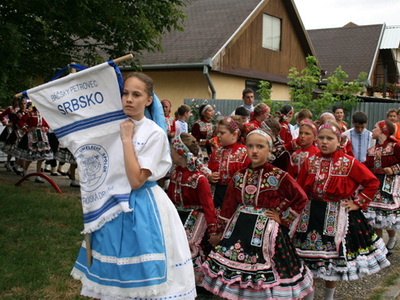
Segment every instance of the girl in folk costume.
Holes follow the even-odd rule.
[[[333,299],[334,292],[337,280],[355,280],[367,275],[375,273],[390,264],[386,257],[387,250],[382,239],[378,237],[363,215],[361,209],[365,210],[373,198],[379,186],[379,182],[368,169],[354,158],[347,155],[338,149],[341,132],[339,125],[335,122],[331,122],[320,125],[317,140],[318,147],[321,152],[307,158],[304,162],[297,180],[310,199],[302,213],[293,241],[299,255],[312,272],[315,277],[325,279],[325,299]],[[307,299],[313,299],[313,295],[309,295]],[[363,190],[359,191],[362,185]]]
[[[249,163],[249,159],[247,155],[246,148],[243,144],[239,143],[239,139],[244,133],[244,128],[237,116],[228,116],[218,122],[217,127],[218,132],[217,135],[221,147],[213,150],[208,163],[208,168],[211,170],[212,174],[208,176],[209,181],[213,184],[214,193],[213,197],[214,203],[216,209],[221,208],[224,198],[227,186],[235,172],[245,166]]]
[[[292,135],[291,131],[292,131],[290,122],[292,119],[294,112],[294,110],[292,106],[288,104],[282,106],[278,112],[276,112],[278,115],[278,120],[281,126],[280,137],[283,141],[284,145],[292,141]]]
[[[247,135],[246,142],[247,151],[251,161],[247,168],[243,168],[234,175],[229,185],[218,222],[223,232],[222,238],[203,265],[205,274],[203,285],[209,291],[219,296],[229,299],[300,299],[312,291],[312,274],[301,262],[291,241],[289,228],[298,217],[306,204],[307,198],[303,190],[287,172],[273,166],[267,162],[272,144],[272,139],[265,131],[257,129],[252,131]]]
[[[18,154],[16,154],[19,158],[25,161],[23,167],[25,175],[32,161],[37,161],[36,172],[41,172],[41,167],[44,160],[49,160],[53,158],[53,154],[49,143],[47,133],[49,130],[49,126],[35,106],[32,106],[32,110],[28,111],[18,122],[18,127],[22,129],[25,133],[18,145]],[[43,179],[38,176],[34,181],[38,183],[43,183]]]
[[[191,132],[198,142],[202,150],[203,154],[207,157],[211,154],[213,145],[214,147],[213,138],[215,135],[215,127],[211,121],[214,116],[215,112],[213,106],[209,104],[204,104],[199,107],[199,113],[200,119],[195,122],[192,127]]]
[[[353,157],[354,157],[354,155],[352,151],[352,145],[350,139],[346,136],[342,136],[340,140],[340,145],[339,143],[338,149],[344,153]],[[320,116],[319,121],[315,121],[320,125],[321,125],[327,122],[333,121],[336,122],[335,116],[333,113],[329,112],[323,112]],[[343,133],[341,125],[339,124],[340,129],[341,127],[341,132]]]
[[[394,140],[392,136],[395,130],[393,124],[389,121],[378,121],[372,132],[372,138],[377,139],[377,144],[369,149],[367,153],[367,157],[364,163],[374,174],[379,179],[380,185],[378,192],[370,204],[366,213],[366,217],[380,237],[382,237],[382,230],[386,229],[389,236],[389,240],[387,246],[389,253],[393,252],[396,242],[396,232],[400,227],[400,201],[399,197],[400,179],[400,145]]]
[[[12,104],[13,105],[8,106],[4,111],[0,113],[0,121],[5,127],[3,131],[1,132],[0,137],[0,150],[4,152],[4,149],[6,145],[11,143],[14,144],[15,140],[14,141],[10,141],[10,137],[14,129],[16,118],[16,112],[17,112],[19,108],[18,103],[18,99],[14,98]],[[5,152],[7,155],[7,160],[4,166],[8,171],[12,171],[11,161],[12,155],[6,152]],[[14,136],[15,138],[15,133]]]
[[[266,120],[269,116],[270,110],[269,106],[264,103],[260,103],[255,106],[254,111],[250,113],[250,122],[245,124],[246,131],[247,133],[251,131],[260,127],[261,127],[261,123]]]
[[[191,135],[186,133],[182,133],[174,138],[171,143],[171,152],[172,160],[176,165],[171,174],[170,183],[168,187],[168,195],[176,207],[180,216],[186,231],[193,262],[197,285],[201,285],[203,278],[203,273],[201,265],[204,261],[210,249],[208,239],[212,240],[217,239],[216,234],[216,216],[209,182],[203,173],[206,168],[196,156],[199,154],[200,149],[196,139]]]
[[[167,134],[169,139],[172,139],[175,135],[175,122],[174,118],[170,116],[171,111],[171,107],[172,105],[170,101],[166,99],[165,99],[161,101],[161,102],[163,109],[167,127]]]
[[[348,124],[344,121],[345,113],[344,109],[343,107],[339,105],[335,105],[334,107],[333,105],[332,111],[335,117],[336,122],[339,124],[342,133],[348,130]]]
[[[318,148],[314,145],[317,135],[317,129],[315,125],[311,121],[306,119],[300,122],[299,129],[299,136],[297,139],[299,144],[302,148],[297,150],[291,155],[290,164],[288,171],[291,176],[296,179],[300,171],[301,166],[308,157],[312,157],[316,153],[320,152]]]
[[[273,145],[271,150],[271,154],[269,157],[268,162],[277,167],[287,172],[290,162],[290,155],[282,141],[279,134],[281,128],[279,122],[274,118],[269,118],[262,122],[262,129],[266,131],[272,137]]]
[[[151,116],[158,119],[160,125],[164,122],[161,105],[153,92],[153,83],[149,77],[141,73],[132,73],[125,78],[122,99],[123,109],[128,119],[120,125],[120,133],[124,155],[125,170],[132,189],[129,201],[132,212],[122,212],[91,234],[91,243],[93,256],[91,266],[87,264],[85,247],[83,245],[71,275],[83,283],[82,295],[102,299],[195,299],[196,293],[193,268],[187,238],[178,214],[173,204],[163,190],[157,184],[157,180],[163,177],[171,166],[171,160],[167,135],[158,124],[145,116],[145,110],[151,111]]]
[[[26,99],[14,99],[13,104],[5,109],[0,115],[0,120],[4,126],[6,126],[0,136],[0,150],[7,154],[7,161],[4,167],[9,171],[13,170],[19,175],[21,175],[23,171],[22,166],[22,160],[16,158],[16,163],[12,167],[10,163],[12,157],[15,156],[17,146],[22,136],[22,132],[18,128],[17,124],[19,119],[26,113]]]

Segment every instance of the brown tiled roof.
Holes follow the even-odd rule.
[[[187,17],[184,21],[184,31],[173,31],[163,35],[162,43],[163,52],[159,53],[143,53],[142,65],[168,65],[195,64],[202,63],[206,60],[213,57],[224,44],[229,39],[262,0],[191,0],[188,4],[184,11]]]
[[[379,53],[379,48],[384,26],[382,23],[377,25],[359,26],[347,26],[340,28],[320,29],[307,31],[314,48],[322,70],[328,71],[327,77],[339,66],[342,66],[342,70],[349,75],[348,82],[357,79],[359,72],[366,72],[371,77],[372,66],[376,63],[377,56]]]

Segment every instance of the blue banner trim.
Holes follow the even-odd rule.
[[[125,202],[129,201],[130,196],[129,192],[128,194],[124,194],[114,195],[107,200],[103,205],[103,206],[98,209],[94,211],[92,211],[83,215],[84,221],[84,223],[89,223],[94,221],[111,208],[121,202]]]
[[[121,97],[123,93],[123,77],[121,72],[117,65],[115,64],[113,60],[109,61],[108,60],[108,64],[113,67],[116,73],[117,79],[119,85]]]
[[[55,135],[56,134],[57,138],[61,138],[69,134],[82,130],[114,121],[119,120],[126,119],[127,117],[123,110],[118,110],[120,111],[116,111],[97,116],[96,116],[75,122],[76,123],[69,124],[54,130]]]

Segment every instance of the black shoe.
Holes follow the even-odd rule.
[[[51,173],[51,176],[58,176],[58,173]]]
[[[75,187],[79,188],[80,186],[79,182],[75,180],[72,180],[71,184],[70,182],[70,187]]]
[[[63,176],[67,176],[68,174],[65,172],[63,172],[59,170],[57,170],[58,173]]]

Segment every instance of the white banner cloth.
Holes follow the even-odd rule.
[[[83,234],[98,230],[104,223],[113,219],[122,211],[131,211],[128,202],[131,189],[125,171],[122,144],[120,139],[119,126],[127,117],[122,110],[121,96],[115,69],[107,63],[103,63],[94,67],[81,71],[31,89],[26,92],[28,96],[39,110],[58,138],[62,147],[66,147],[73,153],[78,165],[81,188],[81,197],[83,210],[84,224]]]

